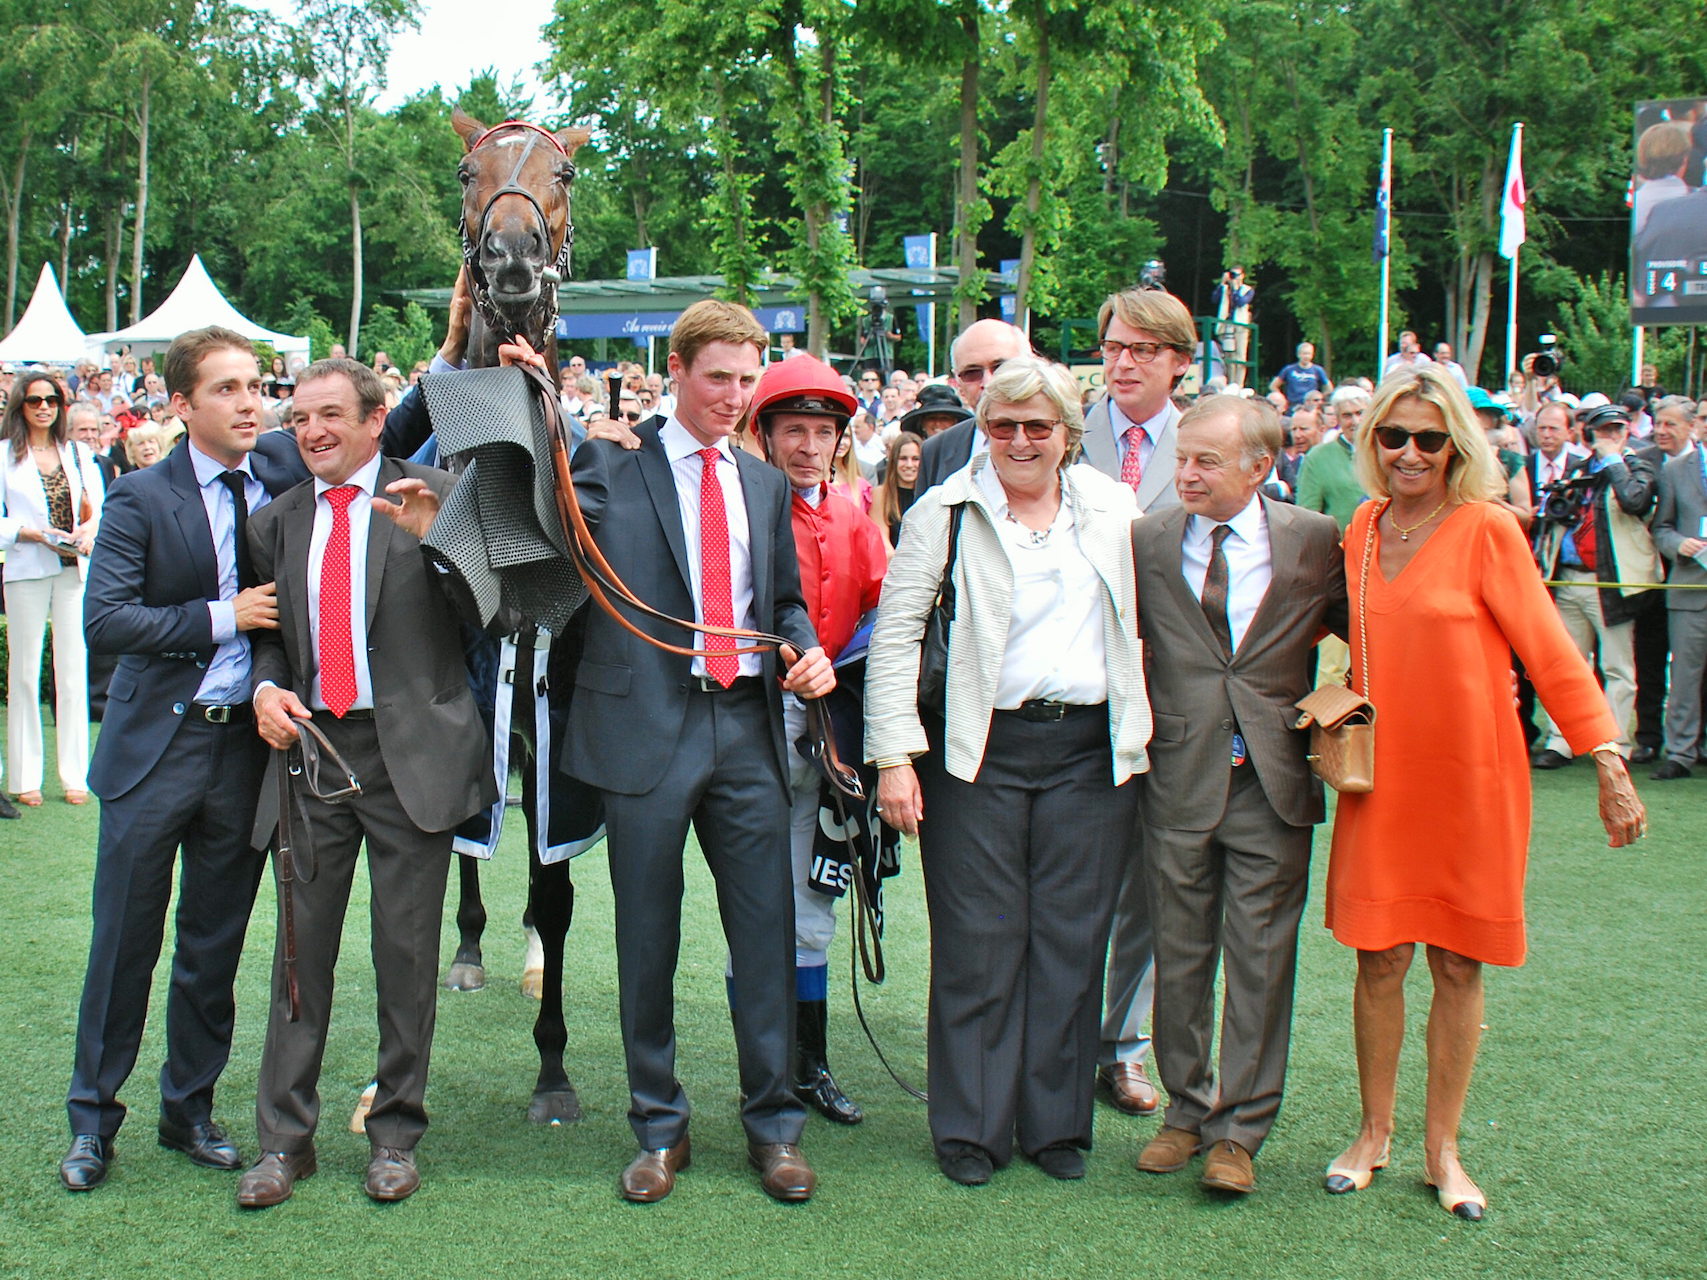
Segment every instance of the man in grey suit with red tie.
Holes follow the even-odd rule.
[[[289,417],[311,478],[281,496],[250,524],[250,541],[257,574],[276,581],[280,627],[255,653],[255,718],[261,737],[276,750],[296,742],[295,721],[311,719],[354,770],[361,795],[341,805],[305,796],[306,829],[295,832],[298,845],[312,845],[311,876],[298,875],[286,892],[293,907],[299,1016],[293,1016],[282,928],[274,965],[273,994],[257,1089],[257,1131],[263,1154],[241,1179],[236,1200],[247,1209],[279,1204],[316,1169],[317,1083],[331,1010],[334,965],[359,850],[366,841],[380,1036],[376,1095],[365,1122],[372,1150],[364,1187],[375,1201],[403,1200],[420,1184],[414,1150],[427,1125],[424,1097],[434,1028],[442,907],[455,826],[497,798],[486,749],[488,737],[467,682],[458,617],[418,545],[454,481],[447,473],[380,456],[386,418],[384,385],[372,370],[352,360],[332,357],[300,373]],[[257,835],[268,835],[272,821],[262,818]]]
[[[817,1179],[798,1146],[806,1110],[791,1088],[795,1038],[793,887],[789,845],[788,745],[784,740],[781,688],[812,699],[834,688],[834,674],[812,631],[800,587],[786,480],[781,472],[731,446],[731,433],[745,415],[759,375],[767,334],[745,307],[707,300],[685,310],[672,331],[668,368],[679,389],[673,414],[638,428],[639,449],[593,437],[573,458],[576,492],[600,550],[639,598],[676,617],[779,634],[803,654],[782,679],[775,652],[688,658],[646,644],[600,612],[589,619],[562,768],[602,791],[615,910],[621,1022],[631,1096],[629,1119],[641,1150],[620,1177],[623,1198],[650,1203],[667,1196],[690,1159],[688,1100],[675,1074],[674,979],[680,936],[684,841],[691,823],[715,880],[733,974],[733,1013],[749,1159],[768,1194],[783,1201],[809,1199]],[[634,624],[668,643],[719,651],[736,643],[637,617]]]
[[[1347,607],[1342,553],[1334,520],[1260,495],[1283,441],[1279,418],[1265,401],[1224,395],[1198,402],[1178,423],[1176,487],[1182,505],[1136,522],[1134,536],[1141,627],[1146,643],[1154,728],[1142,796],[1146,882],[1155,937],[1155,1037],[1159,1072],[1170,1097],[1163,1127],[1138,1157],[1139,1169],[1157,1174],[1182,1170],[1199,1150],[1208,1150],[1201,1181],[1206,1188],[1239,1195],[1255,1189],[1252,1161],[1279,1111],[1288,1054],[1299,920],[1305,900],[1313,828],[1324,816],[1323,791],[1306,763],[1307,737],[1295,729],[1293,704],[1309,691],[1306,657],[1326,629],[1345,634]],[[1216,970],[1225,965],[1225,987],[1218,1069],[1212,1057]]]

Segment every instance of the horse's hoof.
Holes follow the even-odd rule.
[[[579,1122],[582,1118],[582,1110],[576,1091],[571,1087],[566,1089],[535,1093],[531,1101],[527,1115],[529,1122],[539,1125],[556,1125]]]
[[[535,1000],[542,999],[544,976],[544,969],[528,969],[523,973],[520,983],[520,991],[525,997]]]
[[[447,989],[461,991],[476,991],[482,989],[486,983],[483,965],[468,963],[454,963],[449,968],[441,984]]]
[[[366,1134],[365,1124],[377,1092],[377,1082],[371,1082],[363,1092],[350,1118],[349,1131],[356,1134]]]

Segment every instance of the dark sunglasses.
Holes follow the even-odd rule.
[[[23,396],[23,403],[31,408],[45,405],[60,406],[62,402],[61,396],[57,394],[42,395],[37,394]]]
[[[989,438],[1006,442],[1014,439],[1018,431],[1022,429],[1029,440],[1040,441],[1049,439],[1053,434],[1056,427],[1062,425],[1061,420],[1033,420],[1021,421],[998,419],[985,423],[985,432]]]
[[[638,412],[630,411],[624,411],[621,415],[625,420],[631,423],[638,423],[641,419],[642,415]]]
[[[1382,447],[1396,452],[1404,449],[1407,443],[1413,442],[1420,452],[1431,455],[1440,451],[1450,441],[1450,435],[1447,431],[1430,430],[1413,433],[1397,427],[1382,426],[1375,429],[1376,439]]]

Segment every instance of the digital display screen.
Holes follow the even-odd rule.
[[[1707,323],[1707,153],[1707,97],[1642,102],[1636,106],[1631,189],[1631,265],[1629,274],[1633,325],[1648,326]]]

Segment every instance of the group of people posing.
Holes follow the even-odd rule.
[[[1523,878],[1530,818],[1524,741],[1510,694],[1515,651],[1570,749],[1595,760],[1600,815],[1614,847],[1646,832],[1606,699],[1557,617],[1510,512],[1499,462],[1458,384],[1430,368],[1398,370],[1377,388],[1353,452],[1368,494],[1348,528],[1265,494],[1284,444],[1279,417],[1262,399],[1210,395],[1182,413],[1172,400],[1196,339],[1189,310],[1165,291],[1135,288],[1108,297],[1098,319],[1107,394],[1086,413],[1071,373],[1034,355],[1018,328],[980,320],[953,344],[953,379],[971,412],[920,444],[913,498],[894,539],[831,486],[831,467],[859,404],[839,375],[809,355],[764,364],[767,334],[744,307],[705,301],[683,312],[669,339],[674,407],[645,421],[594,421],[571,462],[576,495],[598,548],[636,595],[699,626],[689,655],[671,626],[588,613],[561,766],[603,799],[634,1156],[617,1181],[626,1200],[662,1200],[690,1163],[690,1104],[675,1071],[674,985],[689,826],[717,882],[749,1161],[770,1197],[806,1201],[818,1179],[800,1144],[809,1108],[846,1124],[860,1117],[827,1069],[825,971],[835,898],[811,878],[821,781],[804,742],[805,703],[829,696],[869,625],[861,716],[882,822],[918,840],[931,931],[928,1119],[939,1168],[956,1184],[984,1185],[1018,1153],[1054,1178],[1083,1177],[1099,1083],[1125,1111],[1156,1113],[1150,1038],[1167,1108],[1137,1167],[1171,1175],[1197,1160],[1212,1193],[1245,1195],[1284,1092],[1296,957],[1314,827],[1326,811],[1297,721],[1313,646],[1327,634],[1350,642],[1352,686],[1380,708],[1373,793],[1340,797],[1329,876],[1328,926],[1358,954],[1355,1024],[1363,1123],[1324,1177],[1330,1193],[1368,1188],[1393,1139],[1405,972],[1422,942],[1434,983],[1422,1169],[1450,1213],[1479,1218],[1487,1201],[1460,1161],[1457,1136],[1481,1024],[1482,966],[1524,961]],[[390,413],[371,369],[333,358],[300,371],[285,432],[259,432],[259,371],[241,337],[205,329],[174,342],[164,372],[188,438],[162,465],[114,484],[95,533],[84,616],[91,649],[121,655],[90,781],[102,801],[91,955],[78,1029],[64,1185],[87,1191],[108,1176],[178,849],[184,850],[158,1137],[200,1165],[239,1170],[238,1203],[274,1206],[316,1170],[317,1084],[337,943],[360,844],[368,844],[380,1036],[366,1193],[393,1201],[415,1190],[452,828],[494,797],[487,739],[464,676],[457,616],[419,547],[452,480],[407,462],[431,428],[414,395]],[[308,789],[293,814],[313,851],[313,872],[280,887],[281,926],[257,1097],[258,1160],[245,1162],[212,1110],[233,1024],[232,980],[276,813],[260,782],[309,721],[361,777],[356,797]],[[787,659],[728,637],[737,628],[785,638]]]

